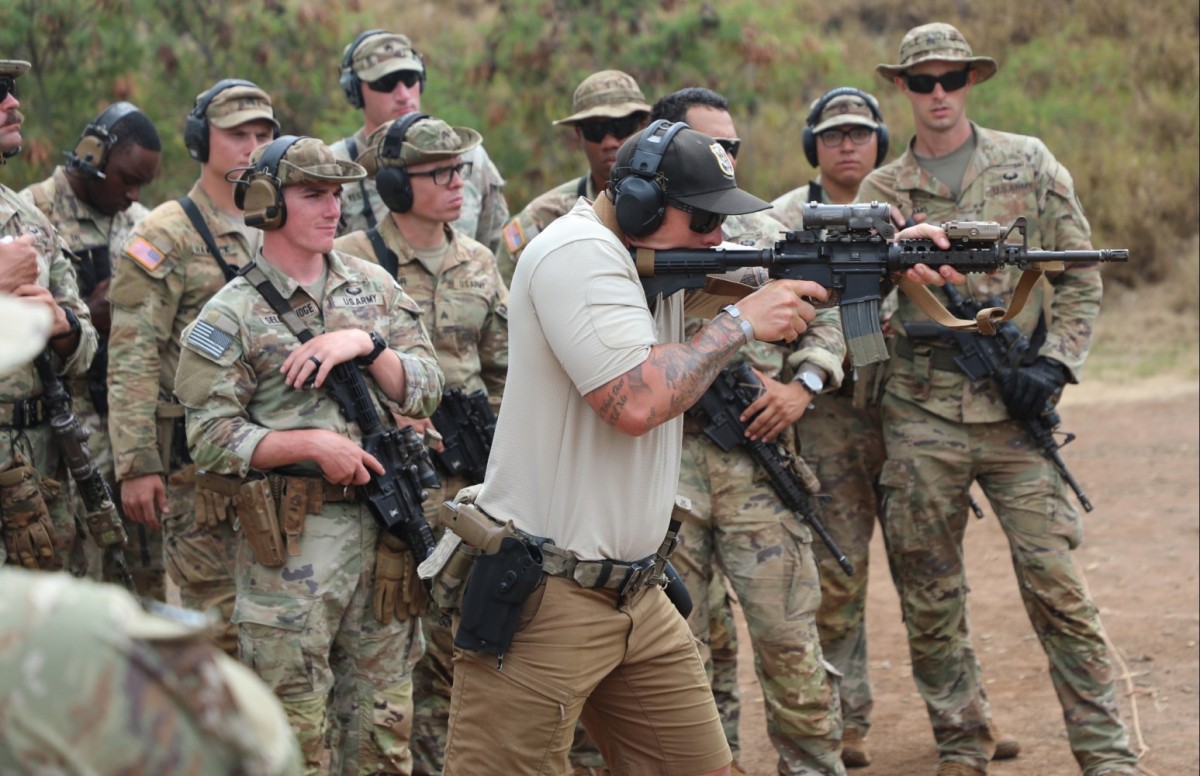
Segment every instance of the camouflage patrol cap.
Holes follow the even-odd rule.
[[[393,33],[382,33],[368,36],[358,44],[350,60],[350,67],[363,82],[373,82],[393,72],[404,70],[424,71],[423,61],[414,49],[409,38],[405,35]],[[343,62],[349,53],[350,43],[343,52]]]
[[[359,165],[353,162],[336,159],[331,148],[318,138],[302,137],[289,147],[280,161],[277,173],[281,186],[312,182],[346,183],[356,181],[366,177],[366,171]],[[250,168],[255,167],[268,147],[275,141],[271,141],[260,146],[253,151],[250,158]]]
[[[973,56],[972,48],[959,30],[950,24],[942,23],[932,23],[912,28],[903,38],[900,47],[900,63],[894,65],[878,64],[875,71],[884,79],[890,81],[897,76],[903,75],[911,66],[927,61],[965,62],[978,73],[976,84],[986,81],[997,72],[998,66],[993,58]]]
[[[864,93],[863,95],[851,94],[841,95],[830,100],[816,117],[812,130],[813,134],[820,134],[829,129],[845,125],[860,125],[875,129],[881,126],[875,117],[879,110],[878,105],[874,98]],[[814,101],[810,107],[810,113],[815,110],[823,98]]]
[[[232,86],[217,93],[210,102],[205,112],[209,125],[224,129],[230,129],[254,120],[266,120],[278,128],[280,123],[275,118],[269,95],[257,86]]]
[[[383,149],[388,131],[401,118],[383,124],[366,138],[366,149],[355,161],[373,176],[384,166],[404,167],[458,156],[477,147],[483,141],[480,133],[473,129],[465,127],[452,127],[442,120],[432,117],[418,120],[406,130],[398,159],[383,157]]]
[[[0,76],[5,76],[17,78],[29,71],[31,65],[28,61],[20,60],[0,60]]]
[[[591,118],[621,118],[637,112],[649,113],[651,108],[633,77],[619,70],[604,70],[590,75],[579,84],[573,95],[572,115],[555,121],[554,125],[571,124]]]

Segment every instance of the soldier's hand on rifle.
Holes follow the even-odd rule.
[[[120,491],[124,513],[135,523],[156,528],[160,525],[159,514],[167,514],[168,504],[165,487],[162,475],[156,473],[130,478],[120,482]]]
[[[12,238],[0,242],[0,292],[13,294],[21,286],[35,284],[38,278],[39,270],[33,235],[25,234],[17,238]]]
[[[828,299],[828,291],[817,283],[800,280],[775,280],[766,284],[737,303],[743,317],[752,325],[756,339],[764,341],[793,341],[807,329],[807,323],[815,317],[816,311],[809,299],[824,301]]]
[[[110,331],[111,323],[110,305],[108,299],[108,290],[112,279],[106,278],[97,284],[95,288],[85,301],[90,313],[93,325],[99,333],[106,334]]]
[[[337,365],[371,353],[374,347],[368,332],[356,329],[345,329],[315,336],[307,342],[301,344],[291,352],[280,368],[280,372],[284,374],[286,384],[293,388],[301,388],[312,379],[312,387],[318,388],[322,386],[331,369]]]
[[[812,395],[802,383],[796,382],[783,383],[765,376],[755,368],[754,373],[762,383],[764,390],[743,412],[740,419],[743,423],[747,423],[746,438],[771,442],[781,433],[802,416],[812,399]]]
[[[45,304],[52,312],[54,317],[51,333],[51,337],[69,333],[70,325],[64,310],[58,303],[49,289],[35,284],[25,284],[15,288],[13,292],[15,296],[34,302]]]
[[[924,264],[918,264],[906,271],[905,275],[910,281],[927,285],[931,284],[941,286],[948,282],[955,284],[966,283],[966,276],[951,267],[944,265],[936,269]],[[918,223],[899,232],[896,237],[896,241],[910,239],[931,239],[941,250],[950,248],[950,242],[941,228],[927,223]]]
[[[336,432],[325,430],[312,430],[319,433],[318,441],[311,446],[314,453],[313,459],[320,467],[325,478],[332,483],[342,485],[363,485],[370,481],[370,471],[380,475],[385,474],[385,469],[377,459],[346,437]]]
[[[411,427],[428,447],[439,453],[444,452],[445,448],[441,435],[437,430],[430,418],[415,418],[394,414],[393,416],[399,428]]]

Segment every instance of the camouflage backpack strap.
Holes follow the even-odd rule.
[[[224,259],[207,224],[204,220],[195,202],[188,195],[176,200],[188,217],[193,226],[202,238],[210,253],[214,257],[224,276],[227,283],[237,276],[237,268],[230,266]]]

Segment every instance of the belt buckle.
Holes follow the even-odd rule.
[[[653,567],[653,563],[644,560],[629,563],[629,569],[624,580],[621,585],[618,592],[618,598],[623,599],[634,594],[643,587],[643,584]]]

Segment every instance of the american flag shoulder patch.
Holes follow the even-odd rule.
[[[514,254],[522,250],[528,241],[519,219],[513,218],[502,230],[502,234],[509,252]]]
[[[154,270],[164,260],[164,254],[143,237],[138,237],[127,246],[125,251],[127,255],[147,270]]]
[[[226,351],[232,343],[233,336],[207,320],[197,319],[193,325],[192,329],[187,338],[187,343],[198,350],[214,359],[219,359]]]

